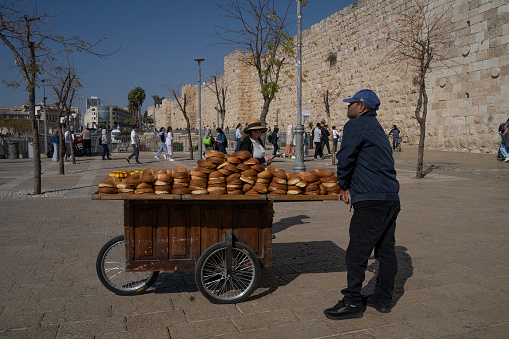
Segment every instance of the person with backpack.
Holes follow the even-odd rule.
[[[228,152],[226,151],[227,145],[227,140],[226,136],[222,130],[222,129],[218,127],[216,130],[217,134],[214,145],[215,146],[215,150],[226,154]]]
[[[239,151],[240,150],[240,146],[242,135],[241,128],[241,124],[239,123],[236,127],[236,128],[234,136],[234,141],[236,141],[236,145],[235,152]]]
[[[168,152],[167,147],[165,141],[166,141],[166,137],[165,128],[161,126],[160,131],[157,135],[157,139],[158,138],[160,142],[160,146],[159,150],[155,156],[156,159],[158,159],[164,149],[164,155],[163,153],[164,159],[166,159],[166,155]]]

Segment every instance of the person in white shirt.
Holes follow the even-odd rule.
[[[338,151],[337,146],[339,140],[341,136],[341,134],[340,132],[336,130],[336,126],[334,126],[332,127],[333,133],[333,142],[334,152],[336,152]]]
[[[240,146],[242,137],[241,126],[243,126],[239,123],[236,128],[235,133],[235,137],[236,145],[235,152],[239,151],[240,150]]]
[[[133,153],[126,158],[127,162],[130,163],[130,159],[134,156],[136,161],[136,163],[141,164],[141,162],[139,162],[139,136],[137,132],[139,127],[135,126],[134,126],[132,131],[131,134],[131,142],[133,149]]]
[[[167,153],[167,157],[169,161],[175,161],[172,156],[173,156],[173,137],[172,130],[171,126],[168,126],[168,131],[166,139]]]
[[[66,150],[65,151],[64,161],[68,161],[68,159],[71,155],[71,135],[69,130],[66,130],[64,136]]]

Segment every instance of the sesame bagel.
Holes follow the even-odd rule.
[[[332,170],[322,169],[312,169],[310,172],[310,173],[315,174],[319,177],[321,178],[324,177],[329,177],[334,175],[334,173]]]

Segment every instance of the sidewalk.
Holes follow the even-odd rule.
[[[89,195],[96,190],[96,184],[116,169],[172,168],[176,166],[195,167],[196,160],[186,160],[189,154],[177,153],[175,162],[154,159],[155,152],[141,152],[141,165],[127,164],[124,154],[113,154],[113,161],[102,161],[100,157],[80,158],[75,165],[66,163],[66,176],[58,175],[58,164],[42,158],[44,195],[26,196],[33,188],[32,159],[0,160],[0,275],[3,283],[0,288],[0,337],[191,338],[209,337],[234,338],[292,338],[352,337],[367,338],[410,337],[429,338],[445,336],[458,337],[504,337],[509,335],[509,264],[509,238],[507,230],[507,184],[509,177],[509,164],[496,161],[495,155],[426,151],[424,157],[427,174],[424,179],[414,180],[417,149],[404,144],[403,152],[394,154],[401,190],[402,209],[396,234],[399,265],[396,289],[396,304],[391,313],[381,314],[369,307],[360,320],[334,321],[324,318],[323,310],[335,304],[346,284],[345,252],[348,242],[349,207],[336,201],[275,204],[273,252],[273,267],[263,271],[259,287],[248,301],[234,305],[216,305],[209,302],[200,294],[194,282],[194,272],[161,273],[155,285],[147,293],[134,297],[118,297],[101,286],[95,271],[95,260],[100,249],[109,239],[123,232],[123,204],[118,201],[91,201]],[[305,162],[307,172],[313,168],[333,168],[330,157],[322,160]],[[366,278],[365,294],[372,290],[376,263],[371,260]],[[289,171],[293,169],[294,160],[277,158],[274,165]]]

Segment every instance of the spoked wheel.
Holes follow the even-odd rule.
[[[139,294],[148,289],[156,280],[160,271],[149,272],[141,271],[126,271],[126,262],[125,241],[124,236],[119,236],[107,242],[99,252],[96,263],[96,270],[101,283],[108,289],[118,295],[129,296]]]
[[[224,304],[241,302],[248,298],[256,288],[256,286],[260,273],[260,266],[259,261],[255,253],[247,246],[238,242],[232,244],[225,241],[215,244],[207,249],[200,257],[197,263],[195,273],[196,283],[199,289],[204,296],[213,303]]]

